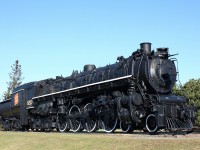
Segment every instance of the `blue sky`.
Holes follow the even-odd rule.
[[[23,83],[54,77],[60,75],[66,76],[71,75],[73,70],[82,70],[85,64],[94,64],[98,67],[103,66],[107,64],[116,62],[116,58],[122,55],[126,57],[130,56],[132,52],[136,50],[141,42],[151,42],[154,49],[158,47],[168,47],[171,54],[180,53],[177,57],[179,61],[179,75],[181,83],[185,83],[192,78],[198,79],[200,76],[200,45],[200,1],[196,0],[189,1],[185,0],[169,0],[165,1],[157,0],[151,1],[139,0],[76,0],[72,1],[62,0],[36,0],[32,1],[18,0],[8,0],[6,1],[0,1],[0,50],[1,54],[0,63],[1,72],[0,81],[0,97],[7,87],[6,82],[9,81],[8,73],[10,73],[12,64],[18,59],[22,67],[24,79]]]

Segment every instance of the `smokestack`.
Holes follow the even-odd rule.
[[[151,54],[151,43],[147,42],[142,43],[140,44],[140,48],[142,51],[143,52],[148,55],[149,54]]]

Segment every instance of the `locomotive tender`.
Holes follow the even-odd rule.
[[[124,132],[130,132],[136,129],[141,129],[153,133],[160,129],[173,130],[191,130],[193,126],[194,114],[190,107],[185,105],[186,101],[185,97],[172,95],[171,91],[176,81],[177,73],[175,63],[176,59],[171,57],[168,52],[168,48],[157,48],[157,52],[151,51],[151,43],[140,43],[141,47],[128,58],[118,57],[116,63],[104,67],[96,68],[95,65],[85,65],[83,72],[74,71],[70,77],[57,77],[54,79],[49,79],[25,84],[18,87],[14,90],[9,100],[0,103],[0,110],[1,122],[5,130],[17,130],[28,129],[44,131],[49,131],[55,128],[61,132],[70,130],[74,132],[78,132],[84,130],[88,132],[93,132],[101,128],[106,132],[114,132],[118,127]]]

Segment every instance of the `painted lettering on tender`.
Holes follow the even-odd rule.
[[[19,96],[17,92],[14,96],[14,105],[18,105],[19,101]]]

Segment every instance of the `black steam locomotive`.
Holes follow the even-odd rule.
[[[186,99],[181,96],[176,96],[171,94],[171,90],[175,83],[177,74],[175,63],[176,59],[171,57],[168,52],[168,48],[157,48],[156,52],[151,50],[151,43],[140,43],[141,47],[128,58],[118,57],[116,63],[104,67],[96,68],[95,65],[85,65],[83,72],[74,71],[70,77],[61,77],[59,76],[54,79],[49,79],[25,84],[18,87],[14,90],[9,100],[0,103],[0,110],[1,122],[5,130],[14,130],[31,129],[37,131],[50,131],[55,128],[61,132],[70,130],[74,132],[78,132],[84,130],[88,132],[93,132],[101,128],[106,132],[114,132],[118,127],[124,132],[130,132],[136,129],[139,129],[153,133],[160,129],[173,130],[191,130],[193,126],[194,113],[190,108],[190,106],[186,106]]]

